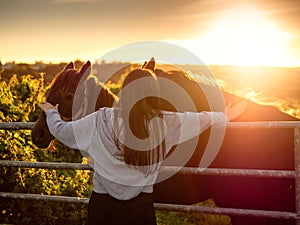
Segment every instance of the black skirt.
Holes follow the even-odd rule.
[[[93,192],[89,202],[88,215],[88,225],[156,225],[155,210],[154,210],[152,194],[142,193],[136,197],[132,199],[123,201],[114,198],[107,194],[100,194]]]

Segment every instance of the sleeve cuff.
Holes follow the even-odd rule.
[[[57,114],[55,113],[59,114],[59,112],[57,110],[53,109],[49,109],[45,111],[46,116],[48,116],[52,114]]]

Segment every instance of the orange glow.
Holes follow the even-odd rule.
[[[202,57],[205,62],[209,64],[249,66],[293,66],[297,64],[296,62],[289,53],[289,42],[291,35],[290,35],[279,28],[274,22],[270,21],[258,10],[252,7],[245,6],[226,11],[221,16],[221,17],[212,22],[209,30],[198,37],[190,40],[174,41],[174,42],[191,50],[201,58]]]

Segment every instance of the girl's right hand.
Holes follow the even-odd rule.
[[[238,117],[244,112],[247,105],[247,103],[245,102],[242,102],[238,103],[232,106],[230,102],[226,107],[225,112],[229,120],[230,121],[231,121],[237,118]]]

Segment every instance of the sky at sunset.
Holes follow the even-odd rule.
[[[11,61],[32,63],[36,61],[53,62],[67,61],[79,59],[93,61],[112,49],[124,45],[142,41],[166,41],[180,46],[192,52],[208,64],[229,65],[282,66],[300,66],[300,2],[296,0],[254,0],[250,1],[218,0],[157,0],[145,1],[131,0],[125,1],[117,0],[0,0],[0,25],[1,29],[0,42],[0,61],[4,63]],[[125,60],[120,54],[120,58],[114,60]]]

